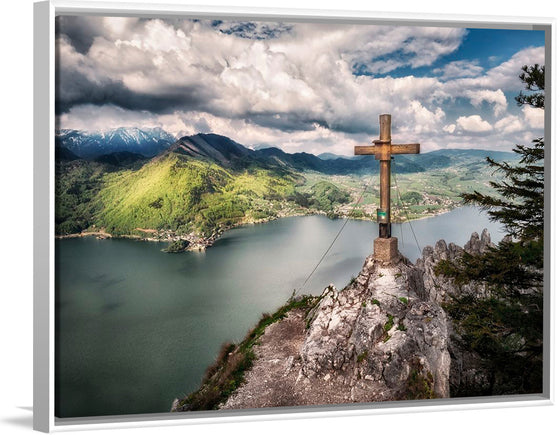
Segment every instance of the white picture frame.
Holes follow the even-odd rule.
[[[284,419],[371,415],[423,411],[451,411],[472,409],[548,405],[552,404],[551,351],[551,317],[545,314],[548,347],[545,351],[547,362],[545,373],[545,390],[541,396],[529,397],[464,399],[414,405],[405,402],[357,407],[283,410],[244,411],[228,414],[199,414],[188,415],[154,414],[62,421],[54,417],[54,196],[54,136],[55,122],[54,99],[55,44],[54,35],[54,18],[59,14],[120,14],[125,15],[227,17],[286,19],[362,20],[366,22],[432,24],[445,23],[460,26],[494,26],[518,28],[543,28],[547,33],[547,63],[555,67],[553,40],[555,31],[554,20],[547,18],[507,18],[498,21],[490,17],[429,15],[419,18],[417,14],[283,9],[264,9],[237,7],[185,6],[177,5],[57,1],[53,0],[34,4],[34,71],[34,225],[35,229],[34,246],[34,429],[44,432],[64,431],[82,429],[109,429],[208,423],[225,423],[245,421],[267,421],[279,418]],[[553,109],[546,111],[546,141],[549,145],[554,140]],[[551,289],[550,246],[549,241],[546,264],[548,271],[545,286],[548,296],[548,306],[552,309]],[[548,179],[548,198],[551,199],[551,179]],[[550,155],[546,162],[549,173],[552,163]],[[45,147],[45,137],[49,137],[49,146]],[[551,231],[551,222],[549,218],[547,230]],[[551,98],[550,87],[547,87],[547,95]],[[548,217],[552,214],[549,200]]]

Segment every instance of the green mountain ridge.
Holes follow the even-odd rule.
[[[368,156],[361,159],[336,159],[324,160],[307,153],[288,154],[277,148],[267,148],[254,151],[223,136],[208,134],[200,134],[179,139],[169,149],[150,159],[131,152],[118,152],[100,156],[93,161],[86,161],[71,153],[59,152],[56,167],[56,235],[64,235],[101,229],[115,236],[134,236],[144,238],[150,233],[166,231],[176,238],[191,235],[210,237],[239,224],[259,222],[285,216],[310,213],[324,213],[333,217],[349,214],[357,197],[361,178],[377,172],[378,162]],[[459,167],[465,181],[483,166],[483,151],[471,150],[442,150],[413,156],[396,156],[393,166],[395,172],[427,178],[439,170],[450,172],[444,181],[453,180]],[[362,203],[353,217],[370,218],[375,199]],[[418,194],[405,196],[415,208],[415,212],[424,213],[421,203],[424,196]],[[441,195],[453,195],[447,191]]]
[[[296,178],[290,174],[279,175],[265,169],[253,168],[238,172],[223,167],[211,162],[190,158],[173,152],[148,162],[137,171],[131,170],[115,172],[106,177],[104,186],[100,191],[97,198],[103,211],[97,223],[113,234],[129,234],[137,228],[162,229],[169,229],[184,233],[196,230],[204,235],[210,235],[216,228],[234,225],[244,220],[259,219],[270,216],[270,209],[265,205],[266,199],[274,197],[283,198],[292,193]]]

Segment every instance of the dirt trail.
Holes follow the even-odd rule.
[[[286,318],[267,327],[258,345],[253,348],[257,356],[253,366],[245,375],[246,382],[233,394],[221,408],[226,409],[246,409],[272,407],[335,404],[353,402],[345,376],[332,376],[328,375],[324,378],[314,378],[312,384],[309,379],[301,374],[301,364],[300,351],[304,341],[306,332],[305,323],[305,310],[297,309],[288,313]]]
[[[300,369],[299,352],[305,337],[305,323],[303,310],[293,310],[286,318],[267,327],[258,345],[253,348],[257,357],[251,370],[246,373],[246,381],[229,399],[222,408],[226,409],[273,407],[294,405],[295,393],[295,385]]]

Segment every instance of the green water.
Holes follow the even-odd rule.
[[[272,312],[286,301],[294,289],[300,287],[343,224],[343,220],[330,220],[320,215],[282,219],[264,224],[237,228],[226,233],[212,248],[202,253],[165,254],[160,251],[166,244],[125,240],[97,240],[93,238],[57,240],[56,252],[55,414],[59,417],[74,417],[164,412],[169,411],[173,399],[198,388],[205,369],[214,359],[222,342],[240,340],[264,312]],[[333,283],[340,289],[359,272],[366,256],[370,254],[377,227],[376,223],[350,220],[329,254],[302,292],[319,294],[326,285]],[[488,227],[494,240],[501,238],[500,227],[472,208],[461,208],[441,216],[413,222],[414,233],[421,247],[431,245],[441,238],[463,245],[473,232]],[[399,238],[399,249],[413,261],[418,258],[419,252],[408,224],[393,224],[393,235]]]

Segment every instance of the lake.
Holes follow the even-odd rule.
[[[267,223],[237,228],[227,232],[208,251],[167,254],[161,251],[167,244],[128,240],[84,238],[56,240],[55,277],[55,414],[59,417],[73,417],[168,412],[175,397],[181,397],[198,388],[206,367],[213,362],[221,344],[226,341],[239,341],[258,320],[263,312],[272,312],[286,301],[295,289],[299,289],[345,222],[320,216],[306,216],[281,219]],[[327,256],[301,293],[319,294],[330,282],[342,289],[360,270],[366,256],[370,254],[378,229],[374,222],[350,220]],[[494,242],[503,237],[500,225],[489,221],[486,215],[471,207],[463,207],[442,215],[411,222],[420,246],[433,245],[441,238],[464,246],[472,232],[488,228]],[[409,224],[393,224],[393,235],[399,238],[399,250],[414,262],[420,255]]]

